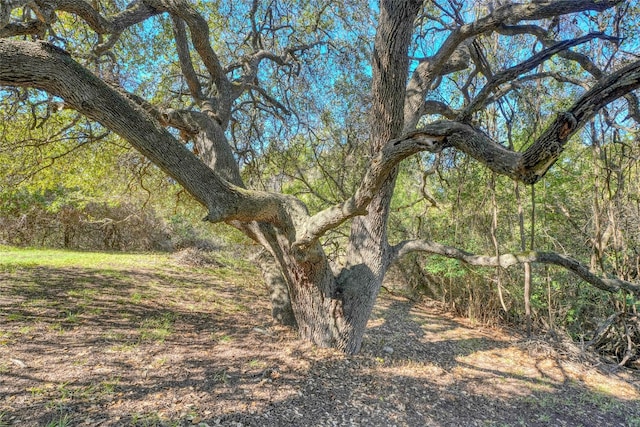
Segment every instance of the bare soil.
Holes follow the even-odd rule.
[[[350,357],[300,341],[292,331],[271,324],[266,294],[258,274],[250,269],[192,268],[164,263],[160,265],[90,267],[20,267],[0,269],[0,425],[27,426],[521,426],[640,426],[640,374],[608,365],[570,345],[552,345],[542,340],[527,340],[507,330],[480,328],[447,314],[431,301],[414,302],[383,292],[370,323],[361,354]]]

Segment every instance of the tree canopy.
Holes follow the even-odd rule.
[[[474,255],[471,239],[435,242],[423,223],[441,221],[435,216],[425,216],[416,231],[394,227],[395,204],[407,185],[419,186],[419,203],[434,207],[446,186],[428,188],[428,178],[460,169],[460,158],[471,159],[483,168],[474,182],[481,193],[502,176],[516,182],[515,193],[527,186],[558,181],[564,153],[582,145],[603,146],[596,134],[611,135],[614,143],[635,144],[639,116],[636,92],[640,84],[638,4],[619,0],[447,1],[385,0],[375,3],[357,1],[289,1],[89,0],[5,0],[0,6],[0,81],[4,117],[23,112],[24,126],[43,147],[62,137],[70,143],[47,156],[65,156],[90,140],[94,145],[113,134],[132,146],[207,209],[206,222],[229,224],[263,246],[278,273],[270,276],[274,304],[283,321],[296,324],[301,336],[321,346],[333,346],[352,354],[359,351],[366,323],[387,271],[395,261],[416,252],[434,254],[480,266],[506,268],[514,264],[553,263],[577,274],[580,279],[608,292],[624,291],[640,297],[640,287],[631,275],[614,275],[605,263],[587,265],[570,256],[573,252],[536,251],[533,245],[500,249],[497,208],[486,236],[491,236],[495,251],[490,255]],[[25,147],[25,138],[8,138],[15,147]],[[520,235],[525,235],[520,211]]]

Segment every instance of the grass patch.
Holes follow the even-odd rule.
[[[116,378],[109,380],[100,382],[100,389],[102,394],[109,395],[113,394],[117,391],[119,386],[120,386],[120,378]]]
[[[235,339],[231,336],[226,334],[220,335],[216,333],[214,335],[213,333],[213,338],[218,341],[218,343],[224,344],[229,343],[230,343]]]
[[[8,418],[5,412],[0,412],[0,427],[6,427],[10,426]]]
[[[261,367],[266,366],[266,363],[264,361],[256,360],[258,359],[253,359],[248,362],[248,366],[251,368],[257,368]]]
[[[26,318],[25,316],[20,313],[11,313],[6,316],[6,320],[10,322],[20,322],[25,320]]]
[[[70,310],[65,310],[64,315],[63,313],[64,318],[64,322],[72,324],[74,324],[78,323],[80,319],[79,315],[81,315],[77,312],[74,312]]]
[[[86,288],[82,288],[84,289],[72,289],[68,291],[67,292],[67,296],[74,298],[85,300],[93,300],[98,293],[98,291],[94,289]]]
[[[140,341],[150,341],[163,342],[166,338],[170,336],[173,330],[173,325],[176,319],[176,315],[173,313],[165,313],[160,316],[144,319],[140,327]]]
[[[57,333],[62,334],[65,332],[64,327],[61,322],[55,322],[48,325],[48,329],[52,331]]]
[[[36,396],[43,395],[47,393],[50,387],[47,385],[45,386],[35,386],[27,388],[27,390],[32,396]]]
[[[41,267],[53,267],[57,268],[68,267],[102,268],[113,267],[120,269],[130,267],[138,268],[141,264],[149,267],[168,263],[168,254],[137,254],[75,251],[58,249],[43,249],[19,248],[0,246],[0,264],[3,268],[20,267],[24,268]]]
[[[640,417],[632,417],[627,420],[629,423],[629,427],[640,427]]]
[[[12,342],[13,336],[14,335],[10,332],[6,332],[0,331],[0,345],[8,345]]]
[[[46,308],[59,306],[60,302],[51,300],[44,298],[34,298],[21,303],[21,307],[26,309],[31,308]]]
[[[174,367],[174,359],[161,352],[147,360],[142,356],[151,348],[154,352],[158,344],[170,351],[179,339],[183,324],[190,331],[206,334],[220,343],[229,343],[237,339],[225,326],[235,327],[253,307],[255,295],[264,296],[263,288],[254,286],[259,277],[248,262],[231,257],[223,261],[225,266],[195,267],[178,266],[169,254],[120,254],[56,250],[21,249],[0,247],[0,271],[4,271],[0,291],[0,343],[5,354],[28,350],[25,345],[40,345],[46,349],[55,348],[56,352],[45,353],[44,359],[50,361],[64,353],[56,362],[73,369],[60,369],[52,377],[59,381],[40,383],[34,380],[19,389],[31,406],[39,409],[39,414],[12,408],[12,421],[17,412],[21,420],[38,418],[40,425],[77,425],[85,419],[70,411],[79,406],[98,407],[111,402],[128,401],[128,390],[137,387],[130,377],[149,368],[166,373]],[[178,415],[167,415],[142,406],[119,414],[123,425],[178,425],[200,419],[195,412],[190,419],[182,410]],[[215,384],[228,384],[229,379],[226,368],[217,368],[214,376],[206,377]],[[3,358],[0,362],[0,377],[3,372],[15,373],[20,369]],[[94,377],[74,378],[69,372],[88,372],[94,368],[98,370]],[[256,369],[263,367],[263,359],[256,357],[249,365]],[[47,369],[47,361],[34,365],[33,370],[39,372]],[[72,357],[61,351],[62,345],[78,352]]]
[[[67,427],[72,425],[72,421],[71,417],[67,414],[64,414],[46,424],[46,427]]]
[[[137,427],[149,427],[153,426],[164,425],[164,419],[157,413],[134,413],[131,417],[130,425]]]
[[[111,352],[118,353],[123,352],[121,353],[126,353],[136,351],[138,347],[138,343],[132,342],[128,342],[130,343],[125,343],[113,345],[114,346],[109,347],[109,351]]]
[[[130,301],[133,303],[140,303],[143,299],[144,297],[142,293],[138,292],[134,292],[130,297]]]

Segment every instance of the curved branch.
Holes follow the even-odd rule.
[[[518,35],[527,34],[535,36],[543,45],[548,47],[555,42],[544,28],[534,25],[501,25],[495,30],[501,34],[510,35]],[[558,53],[559,56],[567,60],[575,62],[580,65],[583,69],[590,74],[597,80],[601,79],[606,75],[590,58],[583,54],[569,50],[566,50]],[[637,98],[633,93],[629,93],[625,96],[628,106],[628,118],[631,118],[640,124],[640,115]],[[564,80],[557,79],[574,84],[576,83],[568,79]],[[584,82],[580,85],[585,86]]]
[[[291,46],[284,49],[283,53],[279,54],[263,48],[257,48],[255,52],[243,59],[241,63],[234,64],[230,65],[227,71],[237,68],[246,67],[245,80],[252,81],[252,78],[256,76],[260,65],[264,60],[269,60],[280,66],[291,65],[290,59],[295,59],[297,53],[307,51],[319,46],[327,44],[328,43],[324,41],[319,40],[314,42],[305,44]]]
[[[521,77],[515,80],[512,86],[516,87],[520,83],[528,81],[532,81],[544,79],[551,78],[555,80],[560,83],[568,83],[583,88],[581,89],[589,90],[589,87],[585,81],[577,78],[573,78],[562,74],[563,73],[552,71],[546,71],[538,73],[530,74]],[[508,91],[504,91],[500,90],[500,95],[495,97],[496,98],[503,96]]]
[[[590,90],[581,97],[568,112],[570,116],[560,115],[537,140],[534,144],[524,152],[522,161],[523,181],[527,183],[535,183],[544,175],[560,156],[568,139],[594,117],[599,110],[611,102],[628,94],[640,86],[640,61],[636,61],[602,79]]]
[[[191,59],[184,21],[180,18],[171,15],[172,21],[173,29],[180,66],[190,92],[196,102],[200,102],[204,97],[202,93],[201,86],[196,73]]]
[[[497,101],[513,91],[521,88],[521,83],[529,81],[536,81],[551,78],[561,83],[568,83],[579,87],[586,90],[591,89],[585,81],[563,75],[558,72],[542,72],[540,73],[528,74],[520,77],[510,82],[504,84],[483,102],[484,106],[486,106]],[[456,119],[459,116],[456,114],[452,119]]]
[[[297,238],[296,244],[302,246],[308,245],[316,240],[329,230],[356,216],[366,214],[368,205],[397,164],[409,156],[421,151],[438,152],[448,147],[454,147],[479,161],[493,171],[528,184],[533,184],[542,178],[547,171],[558,159],[570,137],[582,127],[602,108],[614,100],[624,96],[640,86],[640,60],[619,70],[596,84],[577,101],[572,108],[558,116],[532,145],[523,152],[513,151],[493,140],[483,132],[467,124],[453,121],[441,121],[428,124],[416,131],[408,133],[398,139],[388,142],[372,161],[356,193],[344,202],[326,209],[307,219]]]
[[[439,122],[428,125],[418,131],[407,134],[408,137],[422,136],[445,136],[447,145],[453,146],[478,160],[494,171],[531,185],[540,180],[558,159],[570,137],[592,119],[598,111],[611,102],[628,94],[640,86],[640,61],[636,61],[602,79],[588,91],[566,112],[560,114],[531,146],[521,153],[512,151],[492,140],[482,132],[470,126],[456,122]]]
[[[393,256],[401,257],[411,252],[422,252],[439,255],[455,259],[470,265],[488,267],[497,267],[508,268],[514,265],[526,263],[538,263],[558,265],[572,272],[585,281],[604,291],[615,292],[625,289],[640,297],[640,285],[617,278],[602,278],[597,275],[586,266],[573,258],[553,252],[542,252],[532,251],[510,254],[505,254],[497,256],[478,255],[467,252],[457,248],[425,240],[414,240],[401,242],[393,248]]]
[[[496,28],[496,30],[499,34],[508,35],[531,35],[536,37],[545,47],[549,47],[558,42],[550,37],[549,36],[549,32],[540,26],[534,25],[501,25]],[[586,71],[598,80],[603,77],[604,74],[587,56],[577,52],[569,50],[558,52],[558,56],[577,63]]]
[[[166,11],[181,18],[186,23],[189,28],[192,42],[195,49],[198,53],[211,77],[213,81],[221,92],[228,92],[230,84],[218,57],[211,45],[209,37],[210,35],[208,24],[204,18],[192,7],[191,3],[184,0],[145,0],[155,8]]]
[[[124,10],[112,16],[105,17],[88,2],[83,0],[34,0],[39,6],[74,14],[82,18],[97,34],[119,34],[128,28],[162,12],[166,12],[179,17],[186,22],[190,30],[193,46],[200,56],[212,79],[221,90],[227,90],[230,85],[218,58],[210,44],[209,37],[209,28],[205,19],[197,13],[190,3],[184,0],[142,0],[133,2]]]
[[[534,2],[510,3],[496,9],[492,13],[469,24],[462,25],[452,31],[434,56],[416,67],[408,83],[407,88],[404,111],[405,115],[405,133],[414,130],[420,117],[420,109],[426,94],[434,81],[446,71],[447,64],[454,54],[458,50],[470,39],[484,33],[495,30],[504,25],[527,20],[539,20],[572,13],[591,10],[596,11],[603,11],[612,7],[623,0],[564,0],[558,1],[544,0]]]
[[[370,164],[361,184],[353,196],[341,203],[326,209],[308,218],[305,222],[294,244],[301,247],[309,246],[325,233],[353,217],[366,214],[368,206],[397,164],[406,158],[421,151],[440,152],[443,147],[444,135],[430,135],[416,134],[391,141],[384,146]]]
[[[161,108],[154,105],[137,95],[127,91],[121,87],[113,85],[112,88],[131,101],[143,109],[163,126],[167,126],[172,127],[180,131],[183,139],[188,139],[193,137],[200,129],[193,117],[195,113],[191,110],[180,110],[169,108]]]
[[[448,119],[453,120],[459,115],[459,112],[453,109],[443,102],[434,100],[426,100],[423,104],[421,115],[431,114],[435,114],[440,115]]]
[[[419,63],[412,75],[407,85],[405,98],[404,111],[404,131],[407,132],[414,129],[418,122],[419,118],[425,114],[429,114],[426,104],[424,100],[426,94],[430,89],[435,81],[442,76],[458,71],[466,69],[469,65],[470,56],[467,48],[460,39],[460,47],[453,51],[443,64],[437,67],[435,65],[435,61],[444,61],[436,55],[423,60]]]
[[[628,93],[625,97],[628,103],[628,118],[632,118],[634,120],[638,123],[640,123],[640,110],[638,98],[634,93]]]
[[[293,232],[293,221],[298,221],[306,215],[305,207],[296,199],[290,196],[244,189],[227,181],[200,160],[146,112],[116,90],[93,75],[60,49],[46,43],[17,41],[0,39],[0,85],[37,88],[64,99],[65,104],[91,119],[95,120],[127,141],[142,154],[173,178],[210,211],[205,220],[213,222],[238,220],[243,222],[258,221],[271,223],[284,230]]]
[[[39,34],[45,29],[46,25],[44,22],[40,21],[33,20],[28,22],[22,23],[9,23],[3,26],[0,26],[0,37],[22,36],[25,35]]]
[[[27,4],[31,0],[3,0],[0,4],[0,28],[2,28],[9,23],[10,18],[12,10],[23,6]]]
[[[268,93],[265,89],[259,86],[251,84],[246,84],[247,88],[251,90],[258,92],[266,101],[272,105],[277,109],[281,110],[284,114],[289,115],[291,113],[287,107],[270,95]]]
[[[532,70],[555,55],[570,48],[597,38],[609,40],[618,40],[618,39],[599,33],[593,33],[575,39],[559,42],[548,48],[536,54],[519,64],[494,75],[467,107],[461,113],[458,119],[460,121],[468,121],[473,113],[484,106],[491,93],[501,85],[513,80],[519,76]]]
[[[160,12],[150,4],[152,2],[140,1],[132,2],[126,9],[110,17],[104,17],[93,7],[87,2],[83,0],[36,0],[36,3],[43,7],[46,7],[74,14],[82,18],[96,33],[100,34],[121,33],[126,29],[147,19],[152,16],[159,14]]]

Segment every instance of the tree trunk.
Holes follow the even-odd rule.
[[[347,250],[347,263],[336,279],[318,242],[305,249],[293,248],[290,238],[283,230],[274,230],[276,236],[265,236],[287,283],[291,305],[301,337],[323,347],[335,347],[349,354],[356,354],[360,349],[365,329],[386,272],[391,262],[391,250],[387,238],[387,223],[397,172],[395,167],[368,206],[368,215],[354,218]],[[395,0],[381,3],[382,9],[375,44],[373,63],[372,105],[371,116],[372,125],[371,152],[373,156],[380,152],[387,142],[401,135],[404,122],[405,85],[408,77],[408,51],[413,29],[413,22],[422,2],[415,0],[409,1]]]
[[[353,329],[345,317],[341,292],[339,292],[335,277],[319,244],[301,253],[292,253],[286,250],[282,250],[277,253],[277,260],[282,267],[282,271],[288,285],[290,301],[293,312],[301,338],[308,340],[321,347],[334,347],[352,354]],[[278,239],[282,241],[282,235]]]
[[[273,257],[264,249],[255,259],[259,266],[266,284],[269,290],[272,309],[272,318],[278,323],[287,326],[296,327],[297,325],[291,303],[287,283],[281,271],[278,267]]]
[[[368,214],[353,220],[347,252],[347,264],[339,276],[338,281],[344,304],[345,320],[349,326],[345,351],[349,353],[357,353],[360,349],[365,328],[381,286],[383,278],[391,263],[390,250],[387,237],[387,224],[391,199],[393,195],[398,168],[394,168],[368,206]],[[406,0],[380,2],[381,8],[376,36],[374,41],[371,119],[372,123],[371,150],[373,157],[379,152],[387,142],[397,137],[402,133],[404,124],[404,106],[409,63],[408,48],[413,32],[413,22],[423,2],[414,0]]]

